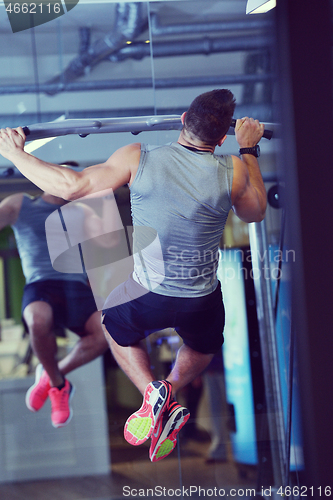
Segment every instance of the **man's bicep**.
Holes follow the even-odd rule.
[[[249,184],[242,194],[235,202],[232,208],[234,212],[242,221],[250,223],[251,222],[255,222],[261,220],[260,212],[260,208],[259,204],[258,195],[255,189]]]
[[[232,193],[231,191],[232,208],[235,214],[244,222],[253,222],[259,220],[260,216],[260,208],[258,194],[256,190],[251,184],[248,171],[244,163],[237,157],[233,157],[234,173],[233,178]]]
[[[130,179],[130,172],[126,167],[126,165],[119,165],[115,162],[114,162],[109,158],[105,163],[94,165],[85,169],[81,172],[81,183],[83,187],[79,194],[74,199],[88,195],[92,195],[111,188],[114,192],[119,187],[128,183]]]

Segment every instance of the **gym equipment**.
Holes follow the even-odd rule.
[[[66,119],[62,121],[42,123],[22,127],[28,141],[53,137],[75,134],[85,137],[91,134],[104,133],[125,132],[129,131],[136,135],[143,131],[160,130],[181,130],[182,126],[180,115],[152,115],[154,116],[132,117],[127,117],[100,119]],[[278,125],[269,123],[264,125],[270,127],[264,131],[264,137],[268,139],[275,137]],[[234,134],[234,129],[236,122],[234,118],[227,133],[230,135]]]

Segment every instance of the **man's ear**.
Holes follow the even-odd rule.
[[[183,126],[184,124],[186,112],[184,112],[181,116],[181,122]]]
[[[223,144],[227,137],[227,135],[226,135],[220,139],[217,144],[219,146],[221,146]]]

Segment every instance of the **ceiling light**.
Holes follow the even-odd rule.
[[[276,0],[247,0],[246,10],[246,14],[255,14],[264,13],[276,7]]]
[[[57,137],[49,137],[51,138],[38,139],[31,142],[24,147],[24,151],[30,154],[37,149],[38,149],[47,143],[55,139]]]

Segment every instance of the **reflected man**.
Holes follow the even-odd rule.
[[[0,205],[0,229],[10,224],[13,228],[26,281],[22,302],[22,318],[30,337],[31,346],[40,363],[36,369],[35,382],[26,395],[26,404],[30,411],[36,412],[41,409],[49,396],[51,401],[51,419],[53,427],[61,427],[69,423],[72,416],[72,408],[70,403],[75,389],[66,377],[68,373],[102,355],[108,347],[101,325],[101,314],[98,310],[85,273],[58,273],[52,266],[48,249],[45,231],[45,221],[50,215],[69,202],[45,192],[42,195],[34,198],[24,193],[18,193],[5,198]],[[103,220],[88,206],[81,203],[69,208],[66,213],[73,219],[74,225],[80,233],[85,232],[89,238],[94,238],[103,232]],[[57,345],[55,328],[68,328],[79,336],[78,341],[67,355],[58,362],[57,357]]]

